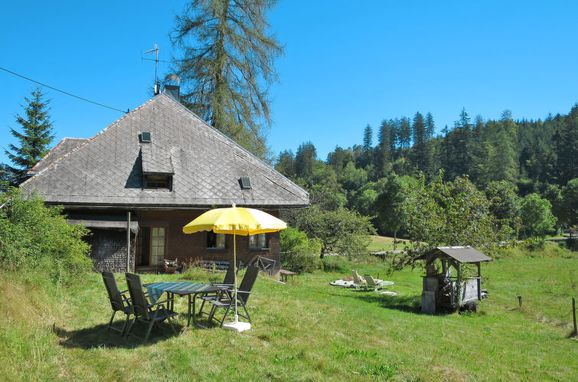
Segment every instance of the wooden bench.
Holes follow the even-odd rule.
[[[231,262],[227,261],[219,261],[207,260],[203,260],[200,262],[200,266],[208,270],[213,270],[213,269],[217,270],[226,271],[229,267]]]
[[[280,277],[282,282],[286,283],[287,282],[289,277],[294,278],[292,277],[298,274],[296,273],[288,270],[282,269],[279,271]]]

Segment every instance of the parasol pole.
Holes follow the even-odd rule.
[[[233,230],[234,259],[234,265],[233,263],[234,269],[234,324],[238,323],[237,299],[237,279],[236,258],[236,229]]]

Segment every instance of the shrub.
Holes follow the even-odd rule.
[[[57,207],[50,208],[46,207],[41,199],[36,196],[25,198],[19,190],[13,189],[0,196],[0,202],[3,206],[0,210],[0,267],[7,270],[16,271],[31,269],[41,270],[49,274],[53,281],[65,281],[92,269],[92,263],[88,256],[90,246],[81,239],[88,234],[88,230],[82,226],[68,224],[62,213],[62,209]]]
[[[306,234],[294,228],[289,227],[281,232],[281,260],[282,266],[286,269],[297,272],[311,272],[318,268],[319,268],[319,262],[318,255],[321,245],[318,240],[308,238]]]

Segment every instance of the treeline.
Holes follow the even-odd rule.
[[[436,127],[431,113],[423,114],[418,112],[411,118],[405,117],[383,120],[376,133],[369,124],[363,131],[363,142],[346,148],[337,146],[324,160],[318,159],[315,146],[310,141],[300,145],[295,154],[289,150],[281,152],[276,163],[276,169],[309,190],[313,208],[323,211],[350,210],[370,219],[375,229],[382,234],[412,236],[410,218],[403,213],[412,208],[400,208],[420,189],[436,200],[440,188],[447,187],[475,192],[485,199],[482,203],[490,214],[492,231],[489,235],[502,239],[514,239],[543,235],[578,224],[578,106],[574,106],[568,115],[550,116],[543,121],[514,120],[510,112],[506,110],[499,120],[484,120],[478,116],[472,120],[464,109],[452,129],[444,128],[440,135],[435,135]],[[437,208],[445,209],[443,200],[437,199]],[[469,243],[450,243],[446,241],[438,244],[473,244]],[[292,222],[299,226],[299,218]],[[373,139],[375,134],[378,139],[374,145]]]

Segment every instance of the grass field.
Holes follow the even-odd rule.
[[[376,252],[393,250],[394,248],[393,242],[395,238],[384,236],[371,235],[371,242],[368,248],[369,252]],[[398,241],[396,249],[404,249],[404,243],[407,241],[402,239],[397,239]]]
[[[258,279],[250,305],[253,322],[252,331],[238,334],[216,328],[189,330],[177,337],[157,330],[146,345],[105,332],[105,325],[110,313],[105,291],[99,275],[93,274],[71,287],[56,287],[32,275],[0,274],[0,380],[147,380],[324,381],[355,381],[378,380],[413,381],[570,381],[578,378],[578,341],[567,338],[571,329],[570,296],[577,296],[578,256],[566,252],[554,251],[530,257],[516,252],[482,267],[490,297],[481,303],[477,314],[424,315],[419,313],[419,297],[421,286],[421,270],[405,270],[386,278],[384,264],[372,261],[361,264],[340,263],[340,272],[299,275],[286,286],[262,276]],[[328,286],[328,281],[346,276],[352,268],[396,281],[392,289],[400,294],[395,297]],[[182,275],[145,275],[145,281],[179,279]],[[197,280],[223,277],[199,271],[189,276]],[[182,312],[187,311],[183,299],[175,308]],[[523,295],[523,309],[518,308],[517,295]],[[119,274],[119,285],[125,286]]]

